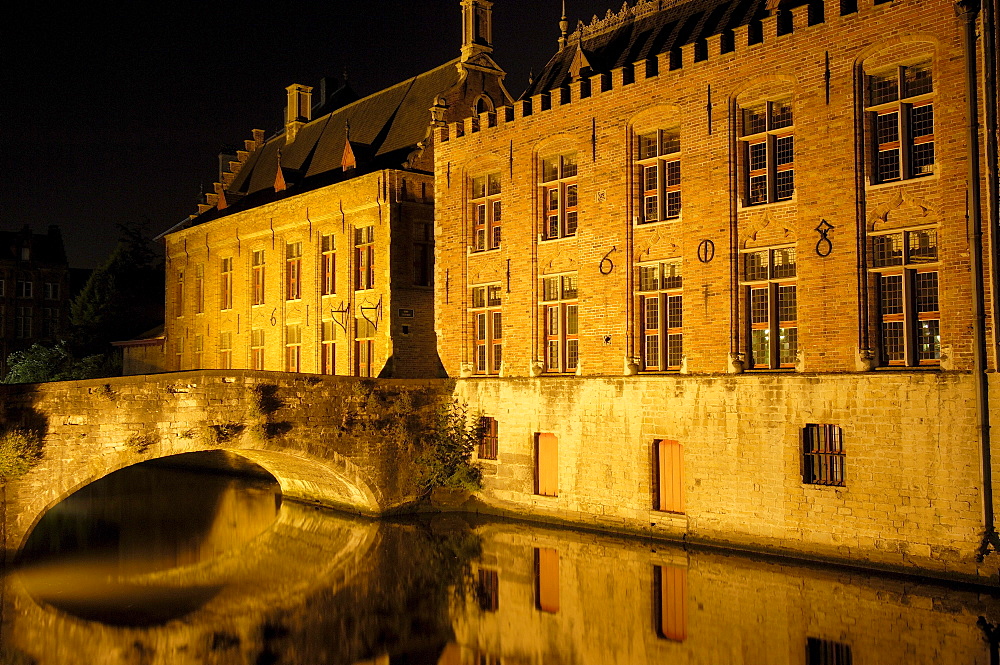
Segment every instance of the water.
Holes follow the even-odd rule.
[[[288,665],[434,663],[442,664],[705,663],[828,665],[873,663],[986,664],[1000,662],[986,635],[1000,622],[1000,604],[990,595],[902,578],[893,578],[550,527],[445,515],[422,519],[377,522],[282,501],[276,483],[264,474],[236,475],[146,464],[126,469],[80,491],[49,512],[33,531],[19,566],[3,582],[0,664],[284,664]],[[203,456],[195,462],[223,468],[230,460]]]

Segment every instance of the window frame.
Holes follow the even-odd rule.
[[[232,341],[233,335],[231,331],[223,331],[219,333],[218,347],[219,369],[232,369]]]
[[[336,240],[334,234],[324,234],[320,236],[320,296],[330,296],[336,294]]]
[[[266,295],[266,252],[263,248],[258,250],[253,250],[251,254],[251,282],[252,294],[251,306],[265,305]]]
[[[302,300],[302,241],[293,241],[291,242],[286,242],[285,261],[285,300],[288,301]]]
[[[375,288],[374,269],[374,225],[355,227],[354,240],[354,256],[355,260],[354,291],[369,290]]]
[[[683,277],[682,262],[679,258],[645,263],[636,266],[635,296],[637,301],[638,330],[637,341],[641,372],[657,372],[680,371],[683,361]],[[643,288],[649,284],[643,272],[652,268],[658,271],[654,288]],[[669,276],[672,281],[667,285],[666,269],[675,265],[678,269]],[[655,302],[656,310],[651,310],[650,301]],[[680,343],[679,349],[671,345],[675,343]]]
[[[538,185],[540,193],[541,228],[539,238],[544,241],[576,236],[579,224],[579,187],[578,182],[579,164],[576,150],[551,155],[540,159],[540,176]],[[554,171],[550,170],[549,163],[556,162]]]
[[[649,224],[661,222],[671,222],[680,220],[682,212],[681,175],[682,148],[680,126],[671,126],[666,128],[643,132],[636,132],[634,151],[637,174],[636,178],[639,204],[637,219],[637,224]],[[653,179],[648,178],[652,169]],[[653,214],[649,214],[651,202]]]
[[[361,377],[371,377],[374,364],[373,360],[374,346],[374,341],[377,331],[373,323],[362,316],[354,318],[354,343],[355,347],[354,362],[354,375]]]
[[[483,460],[498,460],[498,423],[495,418],[487,416],[480,416],[478,426],[478,443],[477,458]]]
[[[869,273],[872,277],[875,294],[876,321],[878,329],[879,365],[885,367],[935,367],[941,364],[940,251],[938,240],[939,231],[934,224],[869,233]],[[921,297],[926,302],[927,294],[921,295],[920,275],[935,274],[933,300],[938,308],[921,311]],[[887,278],[898,278],[898,311],[887,312]],[[880,239],[899,236],[899,257],[895,261],[895,251],[887,254],[885,246],[879,247]],[[890,346],[899,348],[898,344],[890,345],[888,338],[890,327],[898,330],[902,345],[900,354],[890,352]],[[914,251],[912,240],[917,233],[933,239],[933,243]],[[924,339],[932,339],[930,356],[923,353]],[[926,253],[933,248],[933,259]],[[937,322],[933,327],[929,322]]]
[[[265,330],[262,328],[252,328],[250,334],[250,345],[249,349],[250,357],[250,368],[256,370],[265,370]]]
[[[195,314],[200,314],[204,313],[205,293],[204,264],[200,263],[195,266]]]
[[[502,184],[499,170],[474,176],[470,179],[470,199],[472,226],[473,230],[471,242],[472,252],[481,252],[495,250],[501,248],[503,215],[502,211]]]
[[[233,309],[233,257],[224,257],[220,259],[220,310],[225,311]]]
[[[502,287],[500,283],[472,285],[469,312],[474,354],[474,373],[480,375],[497,375],[501,374],[503,355],[503,326]]]
[[[743,312],[746,335],[746,366],[748,370],[787,370],[795,368],[799,350],[797,308],[797,248],[794,243],[764,247],[758,247],[741,250],[740,285],[744,302]],[[766,277],[749,274],[749,256],[767,252]],[[767,331],[767,362],[757,363],[755,331]],[[785,262],[777,263],[774,258],[777,252],[786,252],[790,250],[793,258],[791,274],[776,274],[775,267],[779,265],[790,265]],[[795,317],[782,319],[782,296],[788,297],[787,289],[791,289]],[[756,308],[760,301],[760,291],[765,291],[766,301],[763,311]],[[783,340],[790,340],[790,351],[783,355]]]
[[[928,59],[874,70],[865,74],[865,96],[870,152],[870,167],[869,185],[903,182],[933,175],[936,171],[936,143],[934,127],[934,111],[935,93],[932,61]],[[910,89],[910,71],[927,72],[927,89]],[[929,114],[929,132],[923,130],[914,113],[918,109],[925,109]],[[919,164],[915,158],[920,151],[927,151],[929,146],[930,160]],[[876,93],[878,82],[892,82],[892,87]],[[896,170],[889,175],[884,171],[893,164]],[[914,86],[923,85],[923,81],[912,80]]]
[[[540,276],[539,307],[541,317],[542,349],[544,372],[548,374],[576,374],[580,367],[579,300],[578,273]],[[557,291],[554,298],[550,298],[551,291],[547,287],[551,280],[555,280]]]
[[[813,485],[839,487],[846,487],[846,457],[843,445],[843,429],[837,425],[808,423],[801,430],[801,475],[803,485]]]
[[[775,97],[766,101],[739,105],[741,151],[742,157],[743,207],[750,207],[794,200],[795,196],[795,133],[793,101],[791,95]],[[784,159],[786,140],[792,142],[789,148],[790,158]],[[782,178],[790,179],[790,187],[786,190],[782,185]],[[757,120],[762,110],[763,121]]]
[[[302,356],[301,352],[302,348],[302,326],[299,324],[285,324],[285,372],[302,373]]]
[[[321,321],[320,374],[336,375],[336,351],[337,333],[335,321],[330,320]]]

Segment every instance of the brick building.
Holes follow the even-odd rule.
[[[896,567],[914,565],[952,575],[995,576],[996,567],[976,556],[995,547],[989,424],[1000,417],[997,381],[997,253],[995,2],[984,8],[938,0],[785,2],[639,2],[561,35],[558,51],[515,104],[439,128],[436,152],[436,309],[439,356],[464,399],[487,416],[491,436],[479,453],[488,472],[484,500],[498,510],[706,541]]]
[[[57,226],[49,226],[46,234],[36,234],[26,226],[18,232],[0,232],[0,379],[8,373],[8,356],[13,352],[26,349],[36,342],[54,342],[67,324],[70,298],[70,272],[60,231]]]
[[[285,129],[269,139],[257,129],[243,150],[220,157],[220,181],[195,215],[165,233],[167,260],[167,291],[164,345],[166,369],[241,368],[368,376],[412,377],[441,375],[433,324],[433,128],[513,101],[502,86],[503,72],[491,58],[491,3],[485,0],[462,0],[463,38],[461,57],[359,100],[346,84],[328,94],[303,85],[288,86]],[[147,347],[130,345],[125,354],[138,353]],[[150,372],[145,356],[133,364]]]

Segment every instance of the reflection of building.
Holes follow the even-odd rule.
[[[50,225],[47,234],[34,234],[26,225],[20,232],[0,232],[0,379],[8,372],[7,361],[10,353],[30,347],[33,343],[54,341],[61,329],[65,328],[69,310],[70,275],[61,234],[58,227]]]
[[[436,170],[437,270],[437,324],[440,358],[450,375],[483,379],[459,382],[459,393],[497,422],[499,444],[485,498],[506,509],[672,535],[976,574],[979,544],[998,545],[984,501],[993,501],[980,467],[988,441],[979,435],[989,411],[983,368],[996,368],[996,129],[995,96],[975,73],[995,82],[995,52],[986,54],[974,38],[997,30],[971,6],[957,20],[952,2],[843,0],[814,3],[665,3],[643,0],[563,36],[557,52],[515,105],[440,128]],[[984,140],[968,141],[968,120],[975,111],[992,124]]]
[[[510,101],[501,83],[504,74],[491,59],[491,3],[484,0],[462,0],[465,38],[460,58],[360,100],[345,86],[328,95],[321,89],[314,104],[311,87],[289,85],[285,130],[268,140],[260,130],[230,160],[199,213],[167,233],[166,361],[168,369],[243,368],[394,377],[434,376],[440,372],[433,326],[433,126],[460,119]]]

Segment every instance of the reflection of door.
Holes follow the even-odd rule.
[[[557,438],[554,434],[546,433],[537,433],[536,438],[536,494],[547,496],[558,496],[558,447]]]
[[[538,609],[546,612],[555,613],[559,611],[559,555],[557,549],[547,548],[535,548],[536,598]]]
[[[654,577],[653,581],[654,599],[653,598],[655,628],[658,636],[670,640],[683,641],[686,637],[686,602],[687,596],[686,569],[674,566],[654,566]]]

